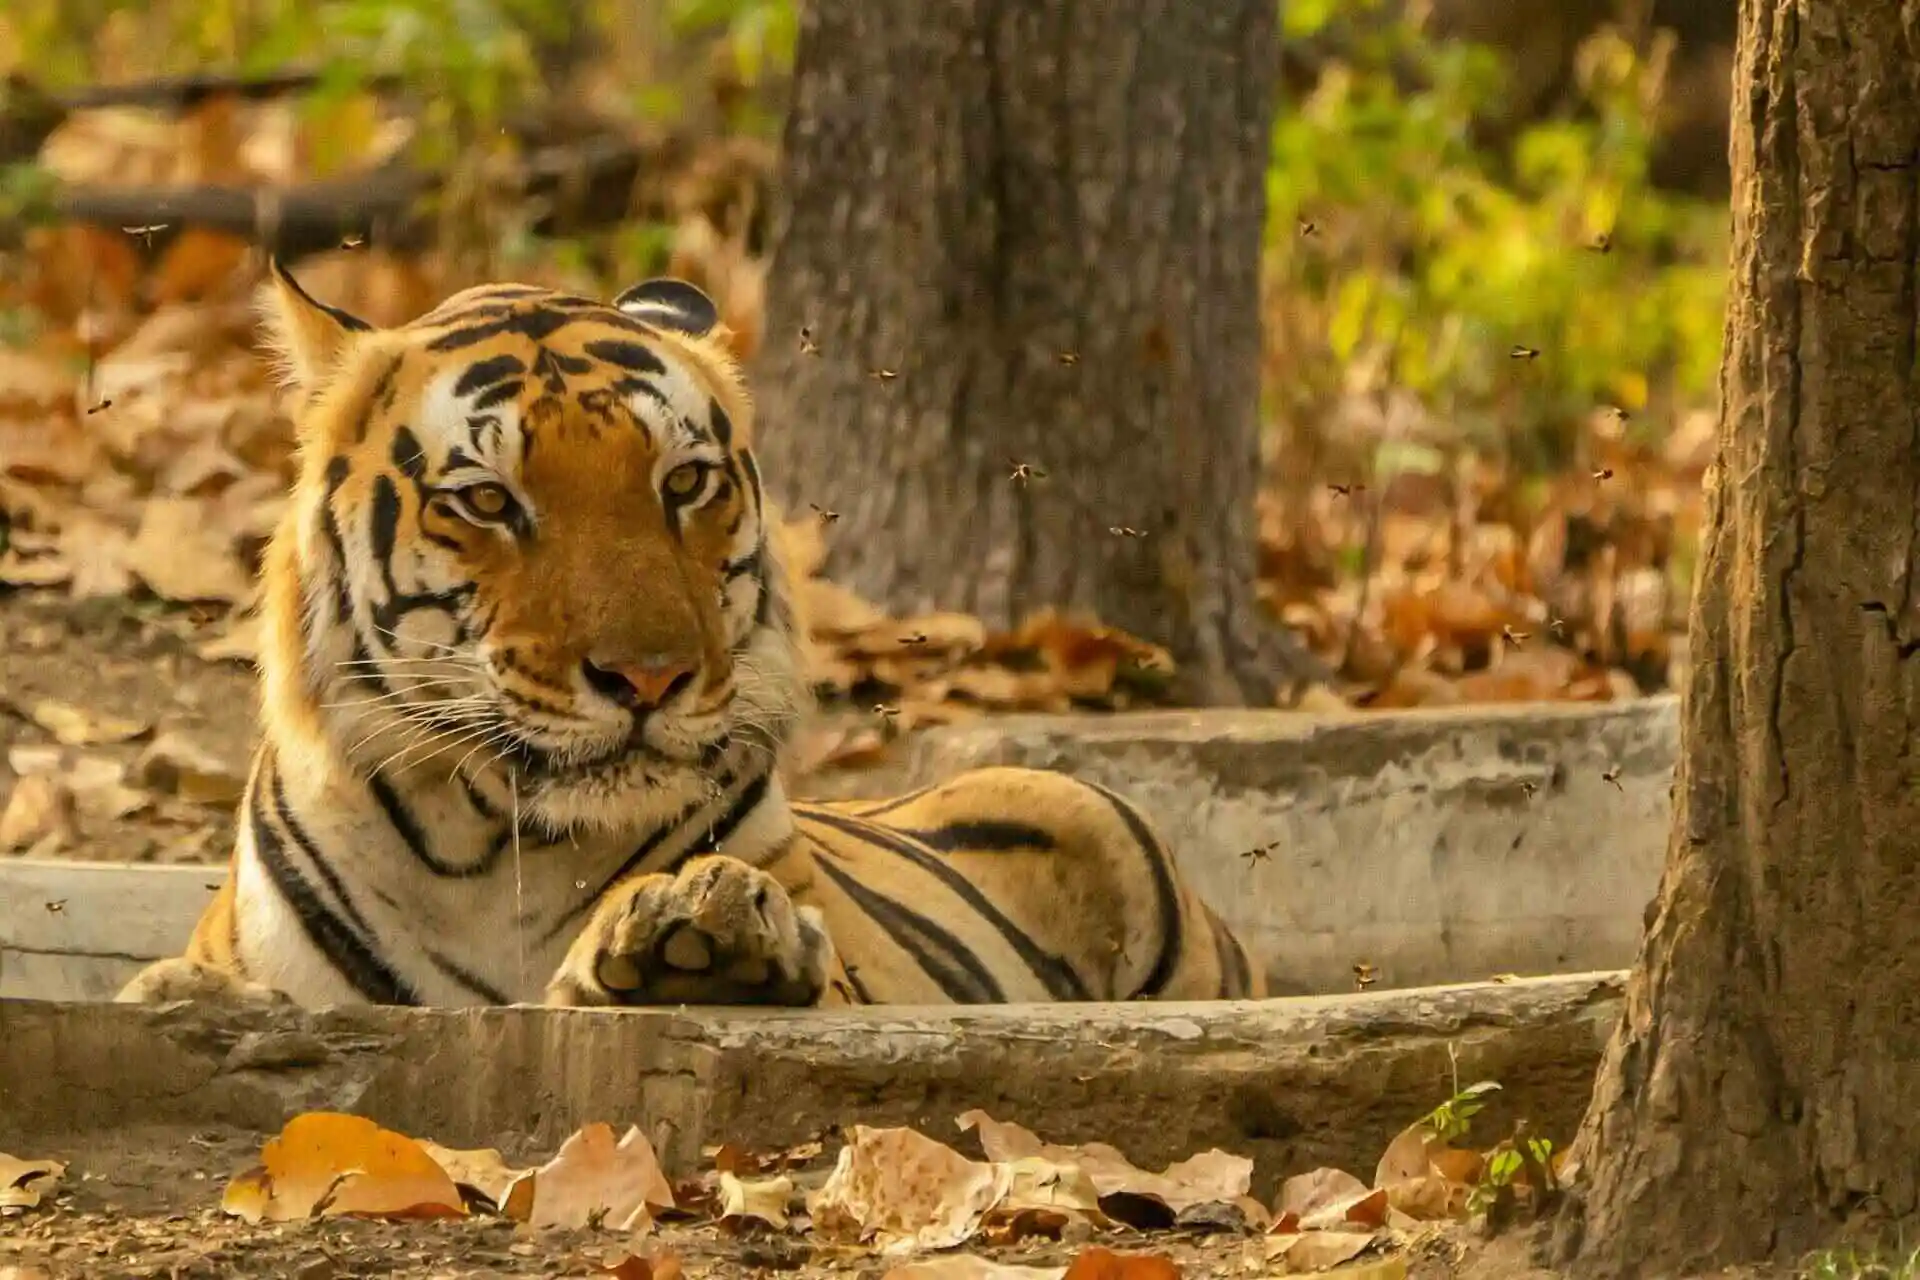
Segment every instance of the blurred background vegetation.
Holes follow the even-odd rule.
[[[1560,13],[1495,21],[1473,0],[1289,0],[1281,5],[1283,96],[1272,135],[1262,315],[1266,485],[1261,514],[1263,592],[1269,606],[1387,705],[1428,700],[1421,688],[1382,692],[1404,668],[1436,662],[1454,676],[1484,669],[1507,615],[1419,577],[1434,573],[1547,602],[1528,617],[1598,619],[1582,651],[1644,691],[1668,686],[1693,557],[1699,477],[1710,455],[1728,234],[1724,163],[1725,49],[1699,37],[1693,0],[1577,0]],[[0,17],[0,340],[25,344],[78,321],[90,307],[50,281],[57,192],[120,184],[365,185],[420,172],[433,253],[357,279],[361,308],[392,321],[477,278],[515,276],[599,291],[669,268],[698,276],[750,330],[758,322],[754,277],[779,200],[777,152],[799,28],[792,0],[14,0]],[[207,85],[293,70],[300,89],[218,109]],[[563,215],[604,177],[620,198],[616,217]],[[1716,134],[1676,162],[1676,122],[1718,121]],[[173,76],[173,98],[114,90]],[[182,268],[138,288],[180,298]],[[99,334],[67,343],[68,359],[93,360]],[[112,272],[96,243],[86,297]],[[155,236],[136,219],[119,229],[151,251]],[[401,232],[375,246],[409,249]]]

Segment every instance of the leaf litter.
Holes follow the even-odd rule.
[[[1105,1143],[1061,1144],[976,1109],[957,1118],[986,1156],[977,1160],[913,1128],[850,1126],[837,1152],[818,1141],[761,1155],[735,1143],[706,1150],[704,1172],[676,1189],[640,1126],[586,1125],[567,1138],[547,1161],[520,1166],[492,1148],[459,1149],[389,1131],[367,1118],[336,1112],[302,1112],[261,1146],[258,1163],[231,1175],[213,1207],[201,1191],[199,1240],[176,1246],[181,1254],[246,1248],[234,1229],[299,1230],[286,1244],[329,1242],[327,1232],[380,1233],[392,1249],[422,1256],[441,1248],[507,1264],[546,1267],[546,1274],[602,1274],[655,1280],[731,1274],[744,1262],[785,1267],[877,1265],[886,1280],[1151,1280],[1229,1270],[1270,1275],[1315,1273],[1338,1267],[1378,1280],[1406,1275],[1406,1259],[1436,1247],[1437,1231],[1487,1219],[1529,1182],[1515,1174],[1494,1190],[1488,1180],[1525,1132],[1481,1154],[1443,1140],[1444,1107],[1395,1136],[1368,1183],[1341,1169],[1321,1168],[1286,1178],[1269,1205],[1251,1195],[1253,1161],[1215,1149],[1152,1172]],[[60,1193],[64,1164],[0,1157],[0,1205],[28,1225],[74,1218]],[[41,1263],[31,1228],[0,1249],[0,1262]],[[1532,1185],[1558,1184],[1564,1167],[1549,1158]],[[137,1218],[133,1236],[155,1234]]]

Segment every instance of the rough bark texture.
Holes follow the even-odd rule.
[[[786,142],[785,209],[777,232],[759,390],[765,405],[759,443],[774,490],[803,513],[810,502],[837,512],[829,569],[838,579],[898,609],[957,608],[1005,625],[1044,605],[1083,609],[1170,647],[1203,700],[1270,702],[1296,651],[1262,618],[1254,596],[1254,500],[1258,468],[1258,284],[1266,160],[1276,85],[1276,10],[1272,0],[1127,0],[925,0],[910,18],[874,0],[812,0],[805,5]],[[1046,473],[1025,483],[1010,478],[1016,462]],[[797,336],[804,325],[820,354],[804,354]]]
[[[1920,527],[1920,388],[1916,387],[1916,256],[1920,245],[1920,4],[1913,0],[1743,0],[1733,128],[1734,240],[1719,456],[1710,475],[1669,861],[1621,1022],[1606,1054],[1579,1147],[1586,1187],[1557,1223],[1557,1253],[1587,1275],[1653,1276],[1804,1248],[1835,1234],[1904,1223],[1910,1243],[1920,1203],[1920,807],[1914,746],[1920,723],[1920,615],[1913,564]]]

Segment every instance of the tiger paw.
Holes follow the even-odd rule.
[[[710,855],[691,861],[675,875],[651,874],[614,889],[576,939],[547,990],[547,1003],[555,1005],[749,1005],[803,1007],[818,1004],[835,963],[833,948],[817,909],[798,906],[773,877],[736,859]]]
[[[114,997],[118,1003],[167,1003],[181,1000],[234,1004],[279,1005],[292,1004],[291,998],[278,990],[183,957],[173,957],[153,962],[138,972]]]

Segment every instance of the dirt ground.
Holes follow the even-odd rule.
[[[6,853],[136,862],[195,862],[224,860],[232,834],[232,802],[216,794],[199,801],[143,785],[137,766],[154,739],[165,736],[204,756],[230,780],[243,778],[254,735],[254,676],[245,661],[207,661],[195,650],[224,633],[225,621],[168,606],[118,597],[73,602],[56,593],[20,591],[0,595],[0,805],[23,773],[50,767],[75,783],[72,829],[61,838],[35,841]],[[50,701],[76,709],[94,724],[96,738],[132,734],[127,742],[96,741],[65,745],[33,713]],[[109,732],[114,721],[128,722],[120,732]]]
[[[526,1231],[497,1215],[433,1222],[324,1221],[251,1225],[223,1214],[218,1205],[226,1179],[256,1161],[259,1135],[233,1130],[189,1131],[157,1127],[48,1143],[48,1150],[14,1154],[67,1160],[65,1181],[53,1204],[0,1222],[0,1280],[101,1280],[245,1276],[250,1280],[324,1280],[365,1275],[410,1280],[462,1277],[553,1277],[602,1275],[630,1252],[664,1251],[679,1259],[689,1280],[757,1274],[880,1277],[891,1265],[866,1248],[821,1243],[811,1237],[770,1231],[735,1234],[710,1224],[668,1224],[641,1242],[613,1231]],[[1085,1242],[1038,1241],[964,1250],[1022,1266],[1062,1266],[1089,1242],[1123,1253],[1160,1253],[1177,1261],[1188,1278],[1279,1274],[1278,1267],[1261,1261],[1260,1238],[1231,1232],[1102,1233]],[[1458,1229],[1435,1227],[1415,1237],[1396,1253],[1362,1259],[1404,1258],[1409,1280],[1526,1280],[1548,1275],[1531,1267],[1524,1236],[1484,1242]]]

